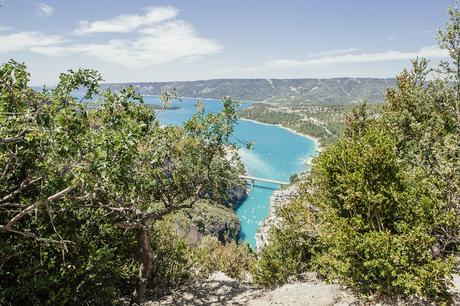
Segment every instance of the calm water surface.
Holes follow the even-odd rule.
[[[315,154],[315,147],[313,141],[295,134],[285,129],[270,125],[265,125],[243,120],[240,120],[234,131],[234,142],[237,143],[236,138],[244,142],[255,142],[251,151],[241,146],[240,155],[250,176],[287,181],[291,174],[300,172],[307,169],[303,162],[306,158]],[[268,217],[271,193],[279,186],[271,184],[257,182],[255,186],[251,188],[248,198],[237,208],[236,212],[241,222],[240,240],[246,240],[254,249],[255,245],[255,236],[261,221]],[[156,112],[161,124],[180,125],[195,113],[195,105],[198,99],[186,98],[182,101],[173,102],[171,106],[180,106],[180,110],[169,110]],[[201,100],[208,112],[218,112],[223,108],[219,100]],[[161,104],[160,98],[156,96],[145,96],[143,101],[147,104]],[[247,107],[251,103],[244,103],[241,107]]]

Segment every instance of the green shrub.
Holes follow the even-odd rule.
[[[206,236],[201,242],[193,251],[193,260],[196,273],[201,276],[205,277],[214,272],[220,271],[233,278],[244,278],[246,277],[254,258],[248,245],[246,244],[239,245],[234,241],[224,244],[222,244],[216,237]]]
[[[316,162],[312,174],[307,201],[319,209],[318,217],[321,228],[318,241],[322,252],[315,258],[315,264],[321,273],[330,279],[338,280],[365,294],[400,295],[404,296],[415,295],[437,300],[446,300],[452,269],[452,262],[450,258],[434,252],[439,242],[435,234],[441,229],[443,219],[448,218],[448,213],[442,209],[442,202],[432,192],[433,180],[421,169],[411,169],[410,174],[397,159],[395,142],[378,128],[368,127],[358,133],[343,139],[323,152]]]
[[[303,273],[308,271],[311,267],[311,259],[314,253],[316,244],[317,231],[315,226],[314,215],[308,206],[307,207],[300,197],[281,209],[277,213],[281,220],[281,224],[271,229],[269,235],[269,244],[263,248],[258,260],[251,270],[254,281],[265,286],[272,286],[284,283],[290,278],[296,277],[297,278]]]
[[[0,289],[0,299],[2,305],[28,305],[32,304],[55,305],[71,304],[78,305],[87,303],[103,305],[117,304],[119,296],[129,293],[136,274],[136,265],[132,258],[132,249],[136,247],[132,235],[120,235],[119,230],[111,225],[105,211],[101,210],[79,209],[67,207],[59,209],[53,213],[54,223],[59,230],[59,234],[72,242],[67,245],[66,252],[52,244],[44,242],[38,244],[32,240],[26,240],[16,236],[3,237],[0,246]],[[44,213],[39,213],[30,226],[37,228],[37,232],[42,235],[57,239],[57,235],[48,225],[48,216]]]
[[[152,271],[149,286],[153,293],[160,295],[165,293],[187,282],[205,278],[214,272],[220,271],[233,278],[245,278],[254,259],[248,244],[239,245],[234,241],[223,243],[216,236],[206,235],[199,241],[194,241],[192,246],[183,235],[182,231],[178,229],[177,217],[181,215],[170,216],[167,220],[156,223],[151,229],[151,235],[152,251],[156,259],[156,264]]]
[[[448,290],[453,266],[452,258],[437,250],[443,237],[438,235],[449,221],[455,220],[451,212],[445,210],[443,201],[433,189],[437,179],[427,174],[423,168],[408,168],[398,158],[395,140],[380,127],[379,122],[366,119],[365,108],[360,108],[354,114],[354,124],[349,125],[345,138],[325,149],[316,160],[308,180],[302,187],[299,197],[278,212],[282,222],[270,232],[269,243],[263,250],[253,270],[254,280],[265,285],[277,285],[285,282],[291,277],[297,277],[309,270],[316,271],[331,281],[338,281],[365,295],[401,296],[406,297],[412,296],[441,303],[449,300]]]
[[[177,287],[191,279],[193,275],[191,272],[192,262],[190,258],[190,254],[192,250],[182,235],[178,234],[173,221],[165,220],[158,223],[151,227],[151,239],[152,251],[156,260],[150,276],[149,286],[155,294],[163,294],[172,289]]]

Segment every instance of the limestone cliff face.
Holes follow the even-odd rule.
[[[298,187],[295,185],[291,185],[286,188],[274,191],[270,199],[270,208],[269,215],[266,219],[262,221],[261,225],[256,235],[256,251],[262,250],[266,245],[268,241],[268,236],[270,228],[280,223],[280,217],[277,216],[277,211],[282,207],[286,205],[294,198],[298,195]]]

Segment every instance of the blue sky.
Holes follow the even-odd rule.
[[[440,0],[321,0],[236,0],[228,1],[206,0],[181,1],[113,0],[47,0],[41,1],[19,0],[0,0],[0,61],[4,62],[11,58],[26,62],[31,72],[33,85],[54,84],[60,72],[81,67],[98,69],[108,82],[189,80],[220,78],[323,78],[349,76],[354,77],[392,77],[410,64],[410,59],[418,56],[429,57],[434,63],[445,57],[444,52],[436,48],[436,30],[444,25],[447,17],[447,8],[454,1]]]

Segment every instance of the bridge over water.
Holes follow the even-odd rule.
[[[258,177],[243,175],[238,176],[241,178],[252,182],[252,185],[254,185],[254,182],[257,181],[264,182],[281,185],[287,185],[290,183],[288,182],[282,181],[270,179],[260,178]]]

